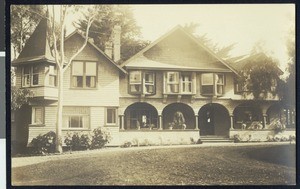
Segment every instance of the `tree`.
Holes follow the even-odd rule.
[[[81,10],[79,6],[62,5],[56,6],[52,5],[51,7],[49,4],[47,12],[52,9],[52,16],[48,15],[48,19],[50,23],[50,30],[49,32],[52,37],[52,42],[53,42],[52,46],[54,50],[54,56],[57,67],[58,93],[57,109],[56,122],[56,152],[61,153],[62,151],[62,128],[63,94],[63,87],[64,73],[69,67],[76,56],[84,49],[87,44],[88,40],[88,35],[90,27],[95,17],[92,15],[88,18],[86,31],[85,38],[84,42],[81,47],[77,49],[76,53],[75,53],[70,57],[66,58],[65,56],[64,39],[65,35],[66,19],[67,15],[73,10],[77,11]],[[56,20],[57,12],[55,10],[60,10],[59,17],[59,21],[57,24]],[[56,27],[59,31],[59,36],[57,36]],[[57,44],[59,40],[59,45]]]
[[[112,30],[115,25],[120,25],[122,30],[121,35],[121,59],[118,63],[120,64],[138,52],[150,43],[149,41],[145,41],[140,38],[141,33],[140,31],[140,27],[137,26],[135,19],[133,15],[132,10],[129,6],[125,5],[96,5],[97,15],[95,15],[95,20],[92,25],[90,29],[89,35],[93,40],[94,44],[102,50],[104,51],[106,43],[112,41],[111,36]],[[74,24],[76,28],[84,33],[86,32],[87,23],[90,13],[86,13],[84,17]]]
[[[11,42],[13,50],[14,50],[13,57],[16,58],[20,52],[21,52],[24,45],[36,26],[40,20],[41,16],[45,16],[45,7],[42,5],[12,5],[11,8]]]
[[[242,63],[245,65],[240,72],[242,77],[239,78],[239,82],[243,87],[245,92],[252,92],[254,99],[265,99],[269,93],[273,95],[280,94],[280,90],[282,85],[282,80],[278,77],[283,73],[278,67],[277,61],[267,56],[263,52],[258,54],[252,55]]]
[[[196,29],[201,25],[198,23],[190,22],[192,23],[185,24],[183,28],[189,33],[195,36],[196,39],[201,43],[207,47],[211,50],[219,57],[223,59],[227,59],[230,58],[230,51],[235,47],[236,43],[231,44],[227,46],[220,47],[218,43],[214,43],[211,39],[208,38],[206,33],[200,36],[196,34]]]

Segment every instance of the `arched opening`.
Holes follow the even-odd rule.
[[[268,125],[273,122],[278,120],[285,124],[286,120],[285,112],[284,109],[281,104],[277,103],[272,105],[268,108],[267,113],[267,123]]]
[[[229,136],[230,123],[230,119],[228,111],[224,106],[216,103],[209,103],[200,108],[199,112],[198,113],[198,119],[200,130],[200,135],[212,135],[225,136]]]
[[[147,103],[143,103],[139,102],[131,105],[126,108],[125,113],[125,118],[124,127],[126,130],[135,129],[141,129],[146,128],[157,129],[158,127],[158,115],[157,111],[155,107]]]
[[[262,111],[258,105],[253,103],[245,103],[238,105],[234,110],[233,115],[234,113],[234,129],[242,129],[242,125],[245,124],[246,126],[246,128],[250,126],[252,122],[257,121],[262,123],[263,121]]]
[[[187,129],[195,129],[195,116],[194,112],[192,108],[186,104],[182,103],[174,103],[167,105],[163,110],[162,114],[163,116],[163,127],[164,129],[168,129],[171,124],[173,124],[173,129],[185,129],[184,128]],[[178,116],[184,117],[182,118],[184,119],[181,118],[179,122],[183,122],[178,124]],[[186,126],[182,126],[183,124]]]

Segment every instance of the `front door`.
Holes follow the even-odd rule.
[[[214,129],[215,131],[214,118],[214,112],[213,108],[209,107],[205,107],[205,108],[202,113],[202,120],[200,124],[200,134],[203,135],[213,135],[215,134]]]

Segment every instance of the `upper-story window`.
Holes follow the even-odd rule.
[[[132,94],[145,94],[149,95],[151,94],[155,94],[155,74],[152,72],[147,72],[149,71],[144,72],[140,71],[131,71],[129,74],[129,92]]]
[[[97,64],[96,62],[82,61],[74,61],[72,65],[72,87],[75,88],[96,88],[97,70]]]
[[[50,65],[49,68],[49,85],[52,86],[57,86],[57,73],[56,66],[52,65]]]
[[[208,73],[203,73],[201,76],[201,94],[204,95],[222,95],[224,92],[224,84],[225,86],[224,74]]]
[[[196,76],[195,73],[189,72],[166,72],[166,93],[171,94],[190,94],[194,93],[194,85],[195,81],[194,81]]]
[[[32,65],[34,66],[27,66],[23,67],[22,76],[22,87],[26,87],[35,86],[39,85],[39,67],[36,65]]]

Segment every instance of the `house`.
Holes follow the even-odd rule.
[[[99,127],[106,127],[111,131],[113,140],[109,145],[121,145],[129,141],[134,141],[140,144],[187,144],[205,136],[218,136],[232,139],[235,134],[251,135],[258,140],[266,140],[267,136],[275,133],[267,127],[271,120],[281,115],[278,96],[268,96],[267,100],[254,101],[251,95],[246,96],[241,94],[235,78],[239,77],[239,71],[235,63],[230,63],[220,58],[181,27],[177,26],[132,57],[120,65],[116,63],[120,57],[120,28],[115,26],[113,47],[106,48],[105,53],[90,42],[76,58],[66,72],[64,78],[63,123],[63,133],[70,131],[89,131]],[[47,21],[41,21],[28,41],[20,55],[12,64],[16,69],[16,87],[27,88],[35,92],[29,104],[20,110],[21,118],[15,118],[20,123],[15,123],[16,139],[25,141],[26,145],[39,134],[55,130],[57,97],[56,70],[53,57],[46,36]],[[70,57],[82,43],[85,37],[75,31],[65,39],[65,46],[66,56]],[[243,130],[242,125],[245,124],[249,126],[254,120],[262,124],[263,128],[258,131]],[[285,132],[296,133],[293,128]]]

